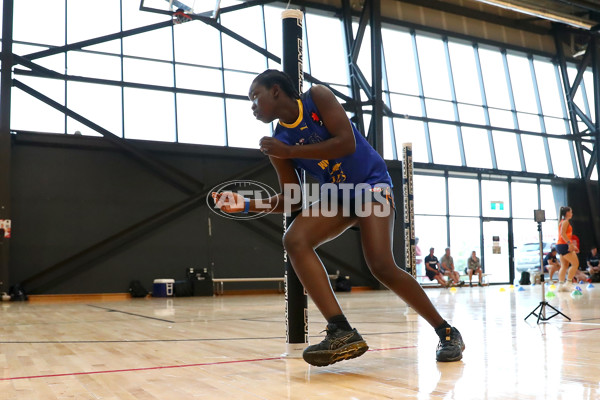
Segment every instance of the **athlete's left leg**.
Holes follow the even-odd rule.
[[[579,269],[579,261],[577,253],[573,252],[569,253],[568,261],[570,261],[571,265],[567,275],[567,278],[569,282],[573,282],[572,281]]]
[[[409,274],[399,268],[394,259],[392,251],[393,230],[395,217],[394,210],[389,207],[390,212],[383,216],[377,216],[375,212],[377,207],[378,212],[385,213],[384,205],[374,202],[365,204],[367,216],[359,217],[359,222],[362,246],[367,264],[375,277],[387,287],[399,296],[431,325],[435,328],[439,327],[444,321],[418,282]]]
[[[410,275],[398,267],[393,257],[392,248],[394,220],[395,216],[394,211],[389,204],[385,205],[374,202],[364,205],[366,215],[360,216],[358,222],[361,233],[361,241],[366,261],[371,271],[376,278],[400,297],[435,329],[440,339],[436,355],[437,361],[457,361],[462,359],[462,352],[465,346],[459,331],[448,324],[440,315],[418,282]]]

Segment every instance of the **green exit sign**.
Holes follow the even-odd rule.
[[[501,211],[504,210],[504,202],[502,201],[492,201],[490,202],[491,206],[491,210],[497,210]]]

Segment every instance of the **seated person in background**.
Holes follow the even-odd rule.
[[[478,286],[482,286],[482,270],[480,260],[476,255],[476,251],[473,251],[471,255],[467,261],[467,271],[469,278],[469,284],[472,288],[472,278],[473,274],[478,274],[479,280]]]
[[[586,266],[580,264],[578,270],[577,270],[573,279],[573,283],[591,282],[591,278],[588,274]]]
[[[446,282],[438,268],[438,260],[434,253],[434,249],[433,246],[430,250],[429,255],[424,258],[424,263],[426,270],[426,276],[431,280],[429,281],[437,280],[439,284],[445,287],[449,286],[450,282]]]
[[[600,258],[598,254],[597,247],[593,246],[591,249],[590,253],[587,258],[586,262],[590,276],[591,282],[600,282]]]
[[[460,275],[455,269],[453,259],[450,254],[450,248],[445,248],[445,256],[442,256],[440,267],[440,272],[444,275],[448,276],[450,281],[454,281],[455,285],[463,286],[464,282],[460,280]]]
[[[549,279],[552,283],[554,273],[560,269],[560,264],[557,259],[557,250],[553,247],[550,252],[543,258],[544,272],[549,272]]]

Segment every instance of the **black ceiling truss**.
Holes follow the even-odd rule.
[[[189,14],[190,20],[200,21],[216,29],[220,32],[227,35],[233,39],[275,62],[281,64],[281,59],[266,49],[246,39],[242,36],[220,24],[216,19],[205,16],[202,14]],[[350,108],[354,107],[355,100],[325,83],[313,77],[308,73],[304,72],[304,79],[314,84],[322,84],[328,87],[337,97],[350,104],[344,106]],[[242,5],[225,8],[221,10],[220,14],[244,8],[275,2],[276,0],[258,0],[246,2]],[[145,11],[153,12],[166,15],[173,16],[175,12],[166,11],[143,6],[144,0],[141,0],[140,10]]]
[[[62,74],[45,68],[36,64],[29,62],[22,62],[23,65],[28,66],[32,70],[27,70],[16,68],[13,70],[15,75],[31,76],[70,81],[115,86],[126,88],[133,88],[176,93],[188,94],[212,97],[216,97],[225,99],[248,100],[247,96],[217,92],[199,90],[156,85],[138,83],[134,82],[121,81],[97,78],[86,77]],[[14,55],[15,58],[24,60],[21,56]]]
[[[594,46],[597,40],[590,36],[586,52],[577,68],[577,75],[571,84],[568,74],[567,64],[564,54],[561,38],[561,32],[557,31],[555,35],[555,40],[557,51],[557,57],[560,68],[561,79],[566,97],[567,105],[567,110],[569,114],[572,134],[574,139],[578,161],[578,172],[583,179],[590,179],[594,163],[591,159],[587,165],[583,153],[586,151],[593,151],[583,144],[583,139],[587,138],[591,141],[595,141],[598,131],[596,124],[575,102],[575,95],[580,88],[583,76],[588,67],[592,67],[592,72],[594,76],[594,83],[598,78],[598,70],[593,68],[593,64]],[[578,120],[586,125],[587,129],[584,132],[580,130]],[[598,120],[599,115],[594,115],[594,119]]]
[[[557,28],[554,34],[557,52],[557,58],[560,68],[561,78],[566,99],[574,145],[577,156],[579,174],[586,184],[586,189],[592,221],[598,220],[600,209],[600,159],[597,154],[600,146],[600,41],[597,35],[589,34],[586,51],[577,68],[577,75],[571,84],[567,69],[567,63],[563,49],[563,38],[569,33]],[[593,77],[593,88],[594,108],[591,112],[591,119],[575,102],[575,96],[581,85],[584,73],[590,67]],[[600,228],[597,224],[593,224],[596,241],[600,238]],[[598,180],[595,184],[590,180],[595,166],[598,176]],[[581,132],[578,120],[586,125],[587,129]],[[585,160],[584,153],[590,154],[589,162]],[[596,186],[597,196],[593,192],[593,186]]]
[[[166,21],[158,23],[129,30],[107,35],[102,36],[95,38],[61,46],[52,47],[48,49],[23,56],[25,59],[32,60],[62,53],[73,50],[79,50],[85,47],[98,44],[139,34],[170,26],[172,25],[172,21]]]
[[[15,79],[13,82],[13,86],[18,88],[30,95],[101,134],[107,140],[116,146],[121,148],[147,168],[180,190],[188,194],[195,193],[205,185],[184,172],[173,167],[158,160],[148,153],[142,150],[133,144],[119,137],[102,127],[39,92],[25,84]]]

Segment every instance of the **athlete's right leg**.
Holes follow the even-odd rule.
[[[561,267],[559,271],[559,283],[558,292],[570,292],[572,288],[572,280],[574,276],[577,271],[579,263],[577,256],[577,254],[573,252],[568,253],[560,256]],[[568,269],[568,275],[566,274]]]
[[[313,205],[310,215],[306,211],[296,217],[283,237],[283,243],[296,274],[311,298],[324,317],[328,320],[332,317],[343,314],[334,293],[326,270],[315,250],[320,245],[334,239],[355,223],[356,219],[352,217],[345,217],[340,214],[330,217],[323,216],[318,210],[319,203]]]
[[[283,242],[293,267],[300,280],[318,309],[328,321],[326,338],[319,343],[308,346],[303,353],[303,358],[307,363],[317,366],[326,366],[342,360],[358,357],[368,351],[368,346],[356,329],[352,328],[344,316],[331,286],[328,275],[321,261],[315,251],[318,246],[337,237],[356,222],[354,218],[339,215],[332,217],[325,217],[321,215],[306,215],[299,214],[295,219],[284,236]]]
[[[571,266],[568,272],[567,278],[568,282],[572,282],[573,279],[578,271],[579,265],[579,260],[577,254],[574,252],[570,252],[567,256],[567,260],[570,262]]]

